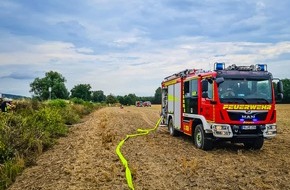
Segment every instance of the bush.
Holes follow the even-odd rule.
[[[21,158],[18,156],[17,156],[11,160],[9,160],[2,165],[0,165],[0,189],[6,189],[9,185],[13,183],[16,177],[19,173],[23,171],[24,167],[25,167],[23,158]]]
[[[10,159],[14,157],[15,151],[14,147],[16,143],[14,143],[14,140],[18,138],[16,133],[21,133],[21,130],[18,130],[18,125],[19,127],[22,123],[22,121],[20,117],[16,117],[9,113],[1,113],[0,116],[0,164],[3,164],[5,161]],[[13,126],[15,127],[10,127]]]
[[[68,103],[64,100],[60,99],[56,99],[54,100],[48,101],[48,105],[52,107],[59,108],[66,108]]]
[[[68,101],[60,99],[58,99],[49,101],[48,102],[49,107],[56,108],[58,108],[58,110],[63,119],[63,121],[66,125],[70,125],[78,123],[80,120],[80,116],[83,116],[81,115],[80,115],[73,109],[72,104],[71,105]],[[84,100],[83,103],[81,104],[84,104]]]
[[[81,115],[78,114],[76,110],[74,110],[72,106],[71,106],[60,110],[60,114],[62,115],[64,122],[67,125],[72,125],[78,123],[80,121]]]
[[[74,97],[76,98],[72,98],[71,101],[75,104],[83,104],[86,102],[82,99],[78,98]]]
[[[27,119],[28,123],[28,125],[32,125],[30,127],[34,128],[41,131],[45,133],[46,132],[52,137],[57,137],[65,135],[67,133],[67,129],[65,125],[64,126],[64,121],[61,114],[60,113],[59,109],[48,107],[46,108],[42,108],[38,111],[37,111]]]
[[[24,166],[28,166],[34,164],[38,155],[53,145],[58,137],[65,136],[68,132],[68,126],[79,122],[80,118],[87,114],[91,113],[95,109],[101,108],[103,105],[99,104],[95,104],[78,99],[75,98],[73,102],[77,102],[79,103],[66,102],[68,101],[58,99],[45,102],[41,102],[34,100],[17,101],[13,102],[15,106],[13,111],[5,113],[0,112],[0,189],[5,189],[14,181],[17,174],[23,170]]]
[[[0,163],[3,164],[4,162],[5,161],[11,159],[9,158],[13,158],[14,155],[13,150],[2,142],[0,140]]]
[[[40,102],[34,99],[32,100],[18,100],[12,103],[15,105],[14,112],[20,115],[26,116],[31,114],[35,111],[41,109],[39,108],[45,107],[43,106],[45,105]]]

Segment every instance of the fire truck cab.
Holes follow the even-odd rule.
[[[275,99],[283,99],[283,86],[281,81],[277,78],[277,84],[273,83],[273,77],[271,73],[267,71],[267,65],[261,64],[246,66],[241,66],[231,65],[226,68],[224,63],[215,63],[215,67],[214,71],[206,71],[199,69],[188,69],[172,75],[165,78],[162,83],[162,106],[163,124],[167,126],[169,131],[170,135],[175,136],[181,133],[192,136],[196,147],[205,150],[211,150],[215,141],[230,141],[236,143],[243,143],[246,148],[261,149],[264,142],[264,138],[270,138],[275,136],[277,132],[276,119]]]

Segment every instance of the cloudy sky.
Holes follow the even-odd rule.
[[[61,73],[67,80],[66,85],[69,91],[77,84],[90,84],[93,90],[103,90],[105,94],[124,95],[130,93],[134,93],[139,96],[149,96],[154,94],[164,77],[187,68],[194,68],[213,69],[213,62],[224,62],[228,64],[248,65],[259,63],[266,63],[275,77],[284,78],[290,78],[290,25],[289,0],[161,0],[74,0],[67,1],[55,0],[44,1],[40,0],[0,0],[0,92],[31,96],[29,84],[37,77],[43,78],[45,73],[52,70]]]

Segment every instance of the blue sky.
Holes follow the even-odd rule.
[[[133,93],[139,96],[149,96],[154,94],[164,77],[187,68],[201,68],[207,70],[213,69],[213,62],[223,62],[227,64],[248,65],[260,63],[266,63],[275,77],[284,78],[290,78],[289,72],[290,68],[290,25],[289,0],[274,1],[270,0],[164,0],[131,0],[75,0],[67,1],[51,0],[47,1],[37,0],[0,0],[0,92],[31,96],[29,84],[37,77],[43,78],[45,73],[52,70],[61,73],[67,80],[66,85],[69,91],[77,84],[90,84],[93,90],[102,90],[107,94],[122,95]]]

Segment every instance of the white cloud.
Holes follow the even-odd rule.
[[[78,84],[83,83],[88,83],[96,90],[102,89],[107,93],[121,94],[136,93],[139,95],[153,95],[154,91],[165,77],[171,74],[187,68],[195,68],[208,70],[213,69],[213,62],[225,62],[229,64],[246,65],[261,63],[285,53],[289,53],[290,46],[290,42],[273,43],[231,42],[204,42],[199,38],[184,38],[180,44],[176,40],[172,46],[166,46],[172,42],[172,40],[164,41],[160,44],[154,41],[148,42],[147,46],[137,53],[134,49],[127,52],[119,53],[105,53],[101,55],[92,54],[92,50],[88,48],[77,48],[73,44],[69,43],[54,41],[44,41],[33,44],[25,44],[23,51],[19,51],[0,54],[0,66],[8,64],[26,64],[35,65],[35,71],[42,69],[43,73],[53,69],[64,75],[68,82],[69,89]],[[23,90],[28,91],[30,87],[24,87]],[[17,39],[18,43],[21,40]]]
[[[91,84],[94,90],[104,90],[106,94],[112,93],[121,95],[132,93],[139,95],[153,95],[163,78],[174,73],[187,68],[202,68],[207,70],[212,69],[214,62],[225,62],[229,64],[246,65],[264,62],[269,64],[269,69],[272,68],[275,76],[285,76],[285,70],[290,69],[284,56],[289,53],[290,46],[289,23],[289,15],[286,1],[277,5],[286,5],[282,7],[275,6],[271,1],[221,1],[217,2],[210,0],[198,2],[185,0],[177,1],[172,0],[160,1],[138,1],[130,2],[123,0],[114,1],[76,1],[78,6],[69,5],[61,7],[64,3],[51,1],[41,4],[41,11],[30,1],[18,4],[5,1],[0,3],[0,7],[6,7],[5,12],[0,13],[0,66],[0,77],[5,77],[5,83],[0,80],[0,91],[9,89],[18,94],[27,94],[29,90],[28,79],[27,75],[21,75],[22,71],[33,76],[43,77],[45,72],[52,70],[59,72],[67,79],[67,86],[70,90],[74,85],[82,83]],[[20,80],[9,80],[9,76],[26,77],[25,83],[21,84]],[[21,15],[27,15],[29,22],[25,23]],[[283,65],[283,71],[276,69],[275,65]],[[17,83],[17,88],[11,88]]]
[[[285,41],[287,42],[281,42],[276,44],[272,44],[260,50],[259,55],[262,55],[260,56],[265,57],[269,59],[275,57],[276,57],[282,54],[286,53],[290,53],[290,41]]]

